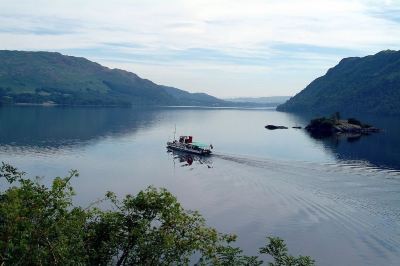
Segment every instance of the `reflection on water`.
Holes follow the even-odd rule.
[[[97,140],[108,137],[118,137],[129,134],[133,134],[139,130],[149,126],[153,123],[158,112],[156,109],[104,108],[80,107],[71,108],[69,107],[47,107],[20,106],[16,107],[0,107],[0,149],[5,152],[13,152],[22,153],[26,151],[30,152],[41,151],[45,153],[55,153],[64,149],[68,150],[86,145]]]
[[[359,134],[344,134],[335,136],[320,138],[309,135],[314,142],[322,146],[325,150],[333,155],[337,161],[342,162],[348,161],[352,163],[355,161],[359,161],[363,164],[367,163],[374,166],[383,168],[400,170],[400,117],[362,116],[357,117],[366,124],[370,124],[382,130],[381,132],[361,135]],[[309,115],[292,114],[300,125],[306,126],[311,119],[316,117]]]
[[[356,135],[333,137],[322,139],[320,141],[324,148],[334,153],[339,161],[363,161],[378,167],[400,170],[400,123],[395,123],[382,123],[384,130],[383,132],[371,134],[370,135],[361,137]]]
[[[65,174],[71,169],[79,169],[80,177],[72,182],[77,190],[76,202],[84,206],[103,197],[106,191],[113,191],[120,195],[137,192],[151,185],[166,188],[176,195],[185,208],[199,210],[211,225],[222,231],[239,234],[239,244],[248,252],[256,252],[264,243],[266,234],[281,236],[286,240],[292,253],[312,255],[320,265],[393,265],[400,256],[400,206],[399,202],[400,182],[400,124],[396,118],[361,118],[366,122],[385,130],[381,133],[361,138],[332,138],[320,140],[311,138],[304,129],[293,129],[292,126],[305,126],[311,117],[276,112],[271,110],[255,110],[175,108],[142,109],[120,108],[106,108],[30,107],[0,107],[0,161],[6,161],[33,175],[55,176]],[[191,135],[215,146],[213,157],[205,157],[175,152],[166,152],[166,142],[172,138],[176,123],[178,135]],[[267,124],[275,124],[290,127],[284,130],[269,131],[263,127]]]
[[[78,108],[60,107],[42,107],[22,106],[20,107],[0,107],[0,152],[14,154],[22,154],[27,153],[52,155],[61,152],[71,152],[75,149],[79,149],[107,138],[115,138],[133,135],[152,127],[170,121],[169,128],[164,132],[166,138],[171,136],[174,122],[181,129],[181,133],[191,133],[195,127],[205,140],[212,140],[220,151],[236,154],[243,154],[285,159],[320,161],[330,161],[330,157],[341,162],[346,161],[361,161],[380,167],[400,170],[400,119],[387,117],[362,117],[363,121],[383,129],[383,132],[361,138],[357,135],[334,137],[313,140],[304,129],[293,129],[292,126],[306,126],[312,117],[302,115],[279,113],[269,110],[248,110],[198,109],[148,108],[144,109],[118,108],[100,108],[82,107]],[[268,123],[279,124],[289,127],[289,129],[274,132],[263,130],[263,126]],[[322,147],[316,150],[314,144]],[[326,156],[325,151],[331,156]]]
[[[213,165],[212,159],[212,155],[207,156],[203,156],[189,153],[182,152],[170,149],[166,151],[172,156],[173,156],[174,161],[173,159],[174,164],[176,163],[182,167],[192,167],[202,165],[206,166],[208,168],[213,168],[212,163]]]

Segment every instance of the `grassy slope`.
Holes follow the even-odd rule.
[[[121,70],[107,68],[83,58],[62,55],[58,53],[40,52],[0,51],[0,95],[2,100],[12,98],[14,102],[40,103],[50,101],[61,104],[86,104],[149,105],[184,105],[196,103],[200,105],[222,105],[223,101],[208,95],[193,94],[173,88],[158,85],[148,80],[140,78],[136,74]],[[176,96],[178,90],[180,97]]]

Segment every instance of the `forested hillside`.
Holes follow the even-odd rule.
[[[158,85],[133,73],[118,69],[110,69],[101,65],[83,58],[63,55],[59,53],[43,52],[0,51],[0,95],[1,103],[50,103],[70,105],[200,105],[217,106],[222,105],[226,102],[206,94],[198,93],[191,93],[174,88]]]
[[[340,61],[338,65],[330,69],[324,76],[320,77],[315,80],[303,90],[285,103],[277,107],[279,111],[296,112],[309,112],[326,114],[330,114],[338,111],[345,114],[369,114],[400,115],[400,51],[393,51],[389,50],[377,53],[377,54],[360,58],[356,57],[346,58]]]

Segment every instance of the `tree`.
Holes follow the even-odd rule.
[[[96,207],[83,208],[72,205],[73,190],[70,181],[79,174],[72,170],[66,178],[56,177],[50,187],[43,186],[38,180],[25,178],[25,173],[19,171],[14,167],[3,163],[0,169],[0,178],[5,180],[9,185],[0,191],[0,265],[18,264],[41,265],[72,265],[187,265],[196,263],[196,265],[262,265],[263,261],[257,256],[246,256],[240,248],[233,246],[237,236],[220,233],[213,228],[207,226],[204,219],[198,212],[185,210],[173,195],[165,189],[150,187],[134,196],[129,194],[121,200],[112,192],[108,192],[104,199],[113,206],[107,210],[102,210]],[[295,257],[288,255],[286,246],[282,239],[270,237],[266,246],[260,249],[260,254],[271,254],[273,261],[268,265],[289,265],[304,266],[313,265],[314,261],[308,257]]]
[[[275,261],[268,264],[271,266],[282,266],[286,265],[295,266],[304,266],[313,265],[314,261],[308,256],[303,256],[295,257],[287,253],[288,251],[287,247],[283,240],[277,237],[267,237],[269,244],[262,248],[260,248],[260,254],[268,254],[272,256]]]
[[[81,208],[72,206],[71,198],[74,193],[70,183],[72,177],[77,176],[77,172],[73,171],[65,178],[56,177],[50,189],[35,180],[25,179],[23,172],[18,172],[16,168],[3,163],[0,169],[0,177],[4,177],[11,185],[17,182],[19,186],[12,186],[0,194],[0,263],[13,264],[31,264],[35,265],[46,264],[74,264],[84,262],[85,253],[83,252],[84,244],[82,236],[84,226],[89,214]]]

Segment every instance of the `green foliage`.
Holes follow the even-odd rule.
[[[282,266],[286,265],[295,266],[304,266],[313,265],[314,261],[308,256],[303,256],[295,257],[287,253],[288,251],[287,247],[283,240],[277,237],[268,237],[269,243],[264,247],[260,249],[260,254],[268,254],[272,256],[275,261],[268,264],[271,266]]]
[[[65,105],[117,105],[121,106],[138,105],[217,105],[225,102],[209,95],[192,93],[170,87],[158,85],[148,80],[140,78],[136,74],[121,70],[107,68],[83,58],[62,55],[58,53],[42,52],[0,51],[0,104],[21,103],[30,103],[39,104],[48,102]]]
[[[363,123],[360,121],[354,118],[348,118],[347,122],[350,124],[357,125],[363,128],[371,128],[372,126],[368,124]]]
[[[296,112],[327,113],[332,113],[338,110],[343,113],[350,114],[373,114],[400,115],[400,51],[383,51],[374,55],[358,58],[345,58],[337,65],[329,70],[325,75],[314,80],[307,87],[284,104],[278,106],[277,110],[281,111]]]
[[[72,178],[78,176],[77,171],[71,171],[67,178],[56,177],[50,187],[42,186],[37,179],[32,180],[24,177],[25,173],[19,171],[14,167],[3,163],[0,169],[0,178],[10,184],[0,192],[0,265],[151,265],[188,265],[194,263],[194,258],[198,258],[196,265],[262,265],[263,261],[257,256],[246,256],[240,248],[234,246],[236,235],[222,234],[207,226],[203,217],[197,212],[185,210],[171,193],[166,190],[150,187],[134,196],[130,194],[119,200],[113,192],[107,192],[104,200],[111,204],[110,209],[104,210],[94,207],[83,209],[72,204],[73,190],[71,183]],[[270,255],[274,261],[268,265],[290,265],[303,266],[314,265],[314,261],[308,257],[288,255],[286,246],[282,239],[270,237],[266,246],[260,249],[260,254]]]
[[[349,118],[348,121],[349,125],[350,124],[361,126],[363,125],[360,121],[354,118]]]
[[[340,114],[339,112],[335,112],[335,113],[328,117],[326,117],[324,116],[312,119],[309,124],[304,128],[309,129],[316,129],[324,131],[328,131],[331,132],[335,125],[339,125],[341,123],[340,118]]]
[[[40,265],[45,264],[74,264],[84,262],[85,255],[84,251],[84,244],[82,240],[83,228],[87,218],[87,213],[79,207],[73,207],[71,200],[74,191],[70,185],[70,179],[78,174],[73,170],[68,177],[62,178],[58,177],[54,179],[52,187],[48,188],[35,181],[23,178],[23,173],[18,172],[15,168],[3,164],[0,177],[5,177],[10,184],[17,182],[20,186],[13,186],[7,189],[0,197],[0,261],[7,265],[28,264]]]
[[[321,117],[319,118],[313,119],[311,120],[309,125],[305,128],[308,129],[318,128],[321,131],[331,132],[332,128],[334,127],[337,122],[336,118],[333,118]]]

